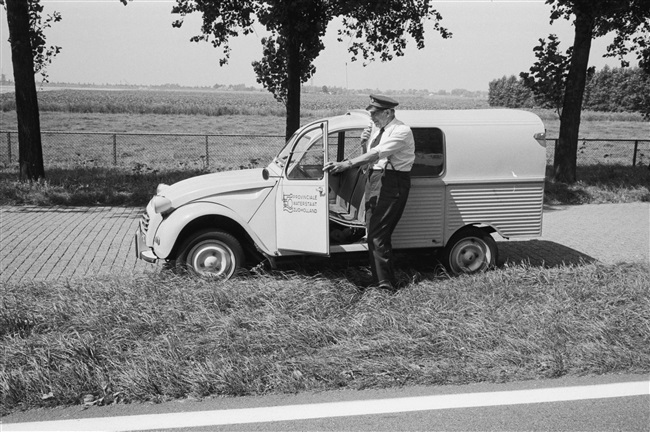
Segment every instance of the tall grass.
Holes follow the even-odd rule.
[[[150,172],[138,170],[116,170],[100,168],[75,168],[71,169],[52,169],[47,171],[48,179],[40,182],[23,182],[18,180],[14,172],[0,171],[0,201],[1,205],[80,206],[144,206],[151,198],[160,182],[170,184],[192,176],[204,173],[198,170],[155,172]]]
[[[582,111],[580,118],[582,122],[642,122],[646,121],[641,113],[637,112],[612,112],[590,111]],[[555,110],[547,109],[537,108],[529,110],[534,112],[544,121],[555,121],[559,120],[559,116]]]
[[[68,169],[54,168],[47,170],[47,180],[33,183],[19,181],[14,170],[0,170],[0,205],[34,205],[49,206],[53,205],[76,206],[144,206],[148,202],[159,183],[171,184],[183,179],[208,172],[200,169],[186,170],[150,170],[146,165],[136,164],[131,169],[76,167]],[[634,167],[615,165],[578,166],[578,182],[572,185],[563,184],[547,180],[545,188],[545,202],[549,204],[577,204],[600,203],[650,202],[650,170],[640,166]]]
[[[545,204],[590,204],[613,203],[642,202],[650,202],[650,169],[644,166],[598,165],[578,166],[576,175],[579,180],[575,183],[570,185],[547,180],[545,184]],[[551,178],[552,168],[547,166],[547,179]]]
[[[52,283],[33,283],[5,286],[0,311],[0,325],[5,365],[0,374],[0,388],[5,411],[40,406],[162,400],[213,395],[247,395],[342,388],[361,389],[400,385],[496,382],[580,374],[621,372],[642,373],[650,372],[650,274],[646,265],[586,265],[550,269],[515,266],[475,276],[448,278],[435,272],[410,274],[411,284],[394,296],[378,290],[359,290],[342,271],[331,269],[326,276],[311,272],[259,274],[220,283],[162,275],[148,277],[97,279]]]

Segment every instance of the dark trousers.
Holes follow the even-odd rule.
[[[365,191],[365,218],[371,270],[376,283],[381,286],[390,285],[394,288],[396,282],[394,268],[391,237],[403,213],[408,197],[411,184],[410,173],[390,170],[383,171],[370,171]]]

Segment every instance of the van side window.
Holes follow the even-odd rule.
[[[436,177],[440,175],[444,167],[444,134],[439,128],[412,128],[415,142],[415,161],[411,173],[411,177]]]

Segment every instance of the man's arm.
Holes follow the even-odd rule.
[[[334,162],[330,161],[323,167],[323,171],[326,171],[335,174],[346,170],[355,167],[361,166],[367,164],[376,162],[379,158],[378,154],[374,149],[369,152],[356,157],[352,159],[345,160],[340,162]]]

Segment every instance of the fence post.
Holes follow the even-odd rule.
[[[632,166],[635,167],[636,165],[636,159],[637,155],[638,147],[639,140],[635,140],[634,149]]]
[[[113,134],[112,139],[113,137],[113,165],[116,166],[117,164],[117,149],[116,134]]]
[[[12,162],[12,155],[11,136],[11,132],[7,132],[8,153],[8,161],[10,165]]]
[[[209,137],[207,134],[205,137],[205,151],[206,159],[205,161],[206,165],[206,169],[209,168]]]

